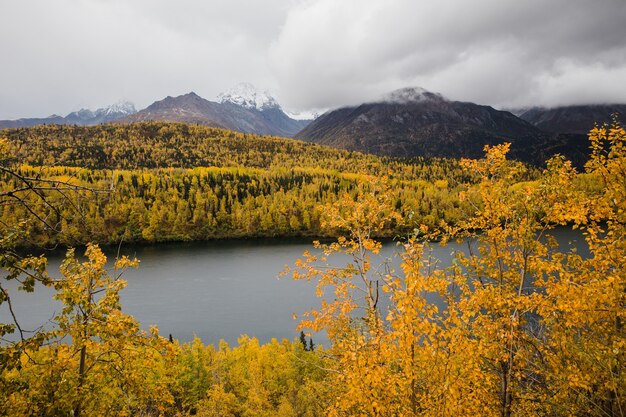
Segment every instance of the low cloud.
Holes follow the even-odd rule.
[[[593,1],[589,0],[517,1],[476,1],[448,0],[417,2],[409,0],[382,2],[374,0],[321,0],[300,4],[289,12],[282,31],[270,50],[272,66],[279,82],[281,94],[287,103],[296,107],[331,107],[374,99],[389,90],[409,85],[418,85],[452,98],[502,106],[549,105],[594,102],[626,102],[626,50],[623,43],[626,38],[626,2],[619,0]]]

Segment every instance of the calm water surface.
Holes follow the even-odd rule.
[[[263,344],[274,338],[295,339],[298,334],[292,315],[318,306],[314,285],[305,281],[292,281],[289,277],[277,278],[284,265],[291,265],[306,250],[312,250],[311,243],[302,243],[267,241],[240,241],[185,244],[165,244],[150,246],[126,246],[121,249],[122,254],[136,256],[141,262],[139,268],[127,270],[124,275],[129,285],[121,294],[123,311],[134,316],[146,330],[153,323],[165,337],[170,334],[182,341],[188,341],[198,336],[206,343],[216,343],[222,338],[233,345],[241,334],[256,336]],[[46,323],[61,308],[52,298],[53,291],[39,286],[33,294],[17,292],[13,286],[12,291],[16,313],[23,327],[33,329]],[[450,244],[445,247],[431,244],[432,256],[441,260],[442,267],[449,264],[452,252],[465,249],[466,245]],[[397,253],[402,249],[393,243],[384,245],[380,260],[392,257],[397,268],[398,262]],[[62,253],[49,254],[49,273],[58,277],[58,267],[63,257]],[[582,239],[579,234],[563,229],[556,232],[559,240],[565,243]],[[0,321],[7,322],[8,312],[4,304],[0,309]],[[324,335],[314,335],[314,342],[326,342]],[[116,250],[110,249],[107,255],[114,259]]]

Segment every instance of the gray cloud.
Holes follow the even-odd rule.
[[[596,102],[626,102],[626,2],[622,0],[473,0],[416,1],[412,0],[262,0],[182,0],[174,2],[165,0],[27,0],[0,2],[0,51],[0,119],[65,113],[83,107],[103,106],[124,98],[142,107],[165,96],[193,91],[210,99],[239,81],[248,81],[274,91],[285,107],[295,110],[325,109],[374,99],[393,89],[416,84],[451,98],[501,106],[550,105]]]
[[[626,2],[619,0],[593,1],[589,0],[515,1],[463,0],[409,1],[345,0],[341,2],[321,0],[300,5],[289,12],[283,31],[271,48],[272,64],[287,103],[297,107],[334,107],[338,101],[355,103],[374,98],[388,90],[408,85],[420,85],[453,98],[503,106],[519,106],[533,104],[553,105],[585,102],[626,101],[626,51],[624,41],[626,37]]]
[[[152,0],[26,0],[1,2],[0,49],[3,53],[0,68],[0,118],[48,115],[53,112],[64,113],[83,107],[103,106],[121,99],[129,99],[141,107],[167,95],[176,95],[193,91],[210,99],[239,81],[248,80],[256,84],[273,87],[274,79],[270,74],[266,56],[268,45],[278,34],[289,4],[289,0],[273,0],[261,2],[248,2],[240,0],[182,1]]]

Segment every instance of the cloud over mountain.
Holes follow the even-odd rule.
[[[626,4],[623,0],[592,1],[588,0],[520,1],[479,0],[470,2],[457,0],[421,1],[399,0],[388,2],[372,0],[321,0],[299,4],[289,12],[283,29],[271,50],[272,64],[281,86],[283,103],[299,107],[332,107],[338,104],[353,104],[370,100],[384,92],[409,85],[421,85],[455,99],[506,106],[535,104],[552,105],[596,102],[625,102],[626,96]]]

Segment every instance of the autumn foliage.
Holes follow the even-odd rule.
[[[5,148],[0,157],[3,164],[24,177],[56,179],[85,190],[61,195],[52,190],[42,191],[58,212],[42,202],[36,194],[26,192],[19,196],[28,206],[6,199],[0,207],[0,232],[9,233],[13,224],[30,219],[22,228],[29,232],[30,238],[21,240],[23,245],[75,245],[88,243],[113,244],[138,242],[193,241],[227,238],[339,236],[331,230],[321,228],[319,206],[335,203],[345,192],[355,197],[370,178],[390,175],[389,202],[406,217],[412,216],[412,226],[422,223],[433,226],[442,218],[453,223],[466,212],[457,198],[458,191],[448,183],[458,183],[464,174],[456,160],[418,158],[407,161],[349,152],[289,139],[255,136],[206,127],[171,123],[141,123],[132,125],[68,126],[45,126],[1,131]],[[33,206],[40,215],[58,222],[61,233],[52,233],[46,225],[34,220],[29,208]],[[376,237],[389,237],[406,232],[411,225],[389,223]],[[9,173],[0,171],[0,189],[10,190],[20,186],[18,179]]]
[[[419,222],[427,216],[405,205],[410,190],[421,185],[396,167],[378,166],[375,171],[339,179],[331,197],[317,201],[315,221],[323,235],[339,236],[333,243],[317,243],[285,273],[312,282],[321,304],[299,320],[302,331],[326,332],[331,344],[308,351],[298,340],[262,344],[243,335],[236,346],[206,346],[199,340],[184,344],[162,338],[156,329],[143,333],[136,321],[122,312],[118,294],[125,285],[118,272],[107,271],[105,258],[97,245],[89,245],[82,263],[70,249],[58,279],[45,274],[45,260],[30,257],[26,263],[13,252],[18,235],[5,235],[2,260],[9,279],[21,279],[19,270],[32,274],[24,283],[53,286],[63,307],[49,333],[0,346],[0,416],[47,415],[248,416],[626,416],[626,156],[624,127],[616,124],[594,128],[589,135],[592,156],[581,174],[568,161],[555,156],[537,176],[524,165],[506,159],[508,144],[486,147],[483,160],[462,160],[453,176],[431,182],[435,190],[454,190],[458,215]],[[579,229],[589,255],[557,242],[551,232],[558,226]],[[397,238],[399,265],[381,258],[379,237],[391,231],[404,233]],[[443,245],[455,240],[463,243],[449,266],[443,266],[430,250],[433,240]],[[145,181],[152,172],[141,172],[146,189],[156,193],[163,178]],[[134,171],[116,172],[118,184],[132,184]],[[259,177],[277,173],[271,169],[249,176],[250,188]],[[116,268],[135,267],[135,260],[119,259]],[[15,326],[4,324],[1,336],[17,332]],[[203,179],[212,168],[202,168],[198,177]],[[309,167],[299,172],[305,177],[314,171]],[[240,176],[252,173],[237,167]],[[337,178],[325,171],[323,178]],[[194,190],[202,199],[202,187]]]
[[[525,176],[524,166],[506,159],[507,144],[487,148],[484,160],[463,160],[462,165],[481,179],[467,186],[460,198],[474,206],[473,215],[441,234],[425,234],[428,239],[460,239],[467,242],[467,250],[457,252],[452,266],[440,269],[428,253],[428,245],[417,232],[405,242],[400,272],[371,266],[380,246],[370,238],[379,218],[392,219],[382,190],[367,197],[367,215],[362,215],[365,196],[355,201],[348,199],[326,218],[329,228],[348,223],[348,236],[331,245],[318,245],[324,255],[314,256],[309,253],[296,263],[293,278],[315,280],[320,295],[330,290],[318,309],[311,311],[300,326],[318,331],[325,328],[332,342],[329,352],[335,366],[329,377],[337,388],[327,415],[400,416],[526,416],[549,415],[623,416],[626,412],[625,355],[626,273],[624,266],[626,243],[626,160],[623,148],[626,135],[621,125],[593,129],[589,135],[593,153],[582,179],[568,162],[557,157],[550,161],[537,181],[519,181]],[[569,247],[559,247],[549,231],[558,226],[579,228],[591,254],[585,258]],[[328,256],[338,251],[348,255],[350,262],[341,266],[330,266]],[[596,191],[582,191],[581,182],[597,183]],[[385,307],[380,300],[385,296],[389,302]]]

